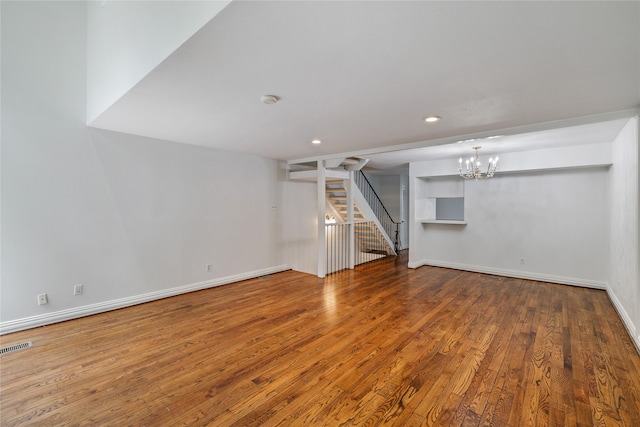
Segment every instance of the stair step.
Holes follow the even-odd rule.
[[[383,244],[380,238],[374,237],[362,237],[358,236],[360,241],[367,241],[371,242],[372,241],[376,242],[380,241],[382,246],[382,244]]]
[[[380,236],[376,235],[372,236],[368,236],[358,235],[356,237],[361,241],[371,241],[380,242],[380,245],[387,245],[386,241]]]
[[[353,220],[360,222],[354,225],[354,233],[356,237],[358,250],[362,252],[384,257],[394,253],[393,248],[386,240],[384,236],[373,222],[365,222],[367,219],[354,202],[353,211]],[[348,203],[347,191],[342,183],[331,182],[326,184],[326,197],[335,209],[341,221],[348,221]]]
[[[368,253],[382,255],[388,255],[388,252],[386,251],[381,250],[377,249],[366,249],[367,254]]]
[[[378,238],[378,234],[371,232],[357,232],[356,230],[356,235],[361,238],[363,239],[372,238]]]

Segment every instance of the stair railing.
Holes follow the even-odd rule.
[[[326,239],[325,243],[326,253],[326,275],[344,270],[349,269],[349,255],[351,248],[349,241],[349,229],[354,225],[347,223],[333,223],[329,224],[325,224],[325,235]]]
[[[350,269],[349,262],[349,254],[352,249],[355,251],[354,256],[354,266],[356,266],[390,256],[389,248],[385,239],[380,232],[371,235],[368,230],[377,230],[377,227],[373,221],[357,221],[353,223],[333,223],[325,224],[326,240],[325,244],[326,254],[326,276],[341,271]],[[353,249],[349,242],[349,235],[350,227],[355,227],[355,246]]]
[[[361,170],[359,170],[354,172],[354,180],[364,197],[386,232],[389,237],[395,236],[394,244],[396,252],[399,250],[399,222],[394,221],[367,178]]]

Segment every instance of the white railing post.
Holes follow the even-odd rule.
[[[355,184],[354,179],[354,170],[349,170],[349,180],[348,185],[345,185],[347,198],[346,202],[347,206],[347,221],[349,225],[348,246],[348,257],[349,269],[353,269],[355,266],[355,253],[356,249],[355,244],[355,229],[354,206],[353,196]]]
[[[318,278],[324,278],[326,274],[327,263],[326,254],[326,230],[325,226],[326,204],[326,171],[324,161],[318,159],[317,164],[317,199],[318,221],[318,236],[317,240],[318,246]]]

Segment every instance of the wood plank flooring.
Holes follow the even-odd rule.
[[[604,291],[594,290],[431,267],[408,270],[406,252],[399,257],[381,260],[323,279],[295,272],[286,272],[0,337],[1,347],[31,340],[34,347],[1,356],[0,417],[2,426],[25,425],[175,426],[186,425],[245,426],[410,426],[433,425],[472,426],[640,426],[640,359]]]

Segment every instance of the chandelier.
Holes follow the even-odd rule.
[[[476,146],[472,147],[475,151],[474,156],[470,157],[470,159],[466,160],[466,166],[463,170],[463,159],[459,158],[459,166],[458,171],[460,176],[465,179],[485,179],[493,177],[497,168],[498,157],[488,159],[490,160],[485,172],[481,171],[481,163],[479,159],[478,151],[482,146]]]

